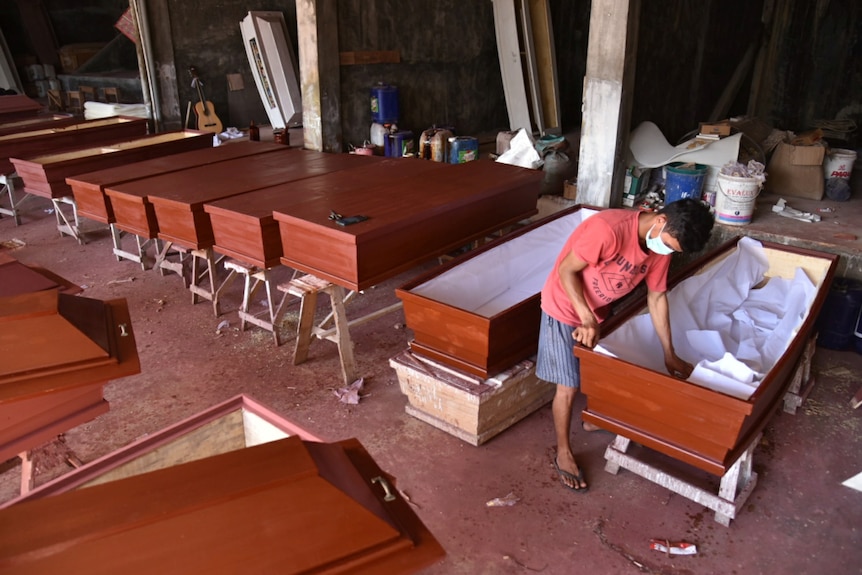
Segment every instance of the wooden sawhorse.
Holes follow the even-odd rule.
[[[729,526],[731,521],[743,506],[757,483],[757,475],[752,468],[752,455],[761,438],[760,433],[721,478],[718,495],[686,480],[655,467],[626,452],[630,444],[630,439],[617,435],[605,453],[606,464],[604,469],[613,475],[622,467],[657,484],[715,511],[715,521],[725,526]]]
[[[57,228],[61,236],[68,235],[76,239],[79,244],[85,244],[84,236],[80,229],[80,224],[77,212],[77,206],[74,197],[70,196],[62,196],[64,197],[51,198],[57,222]],[[63,204],[71,206],[71,220],[62,209]]]
[[[9,201],[9,208],[0,207],[0,214],[12,216],[17,226],[21,225],[21,222],[19,210],[21,205],[26,201],[31,198],[31,195],[27,194],[20,198],[16,197],[16,186],[22,182],[16,173],[5,175],[0,175],[0,199],[5,193]]]
[[[301,298],[299,323],[297,329],[297,337],[293,357],[293,364],[298,365],[306,361],[312,336],[337,343],[340,358],[342,374],[345,384],[349,384],[356,380],[356,372],[352,341],[349,332],[350,326],[366,322],[401,308],[401,302],[386,307],[350,321],[346,318],[345,305],[357,292],[350,291],[346,296],[343,287],[309,274],[279,285],[277,290]],[[325,292],[330,296],[331,311],[321,323],[315,326],[314,321],[318,292]],[[334,327],[328,329],[322,328],[330,319],[334,319]]]
[[[155,267],[156,255],[150,256],[148,252],[150,246],[155,246],[155,251],[157,255],[160,250],[161,242],[155,238],[146,238],[120,230],[113,222],[109,226],[113,245],[112,252],[118,261],[125,259],[141,264],[142,270],[147,270]],[[123,248],[123,238],[128,235],[134,236],[137,252],[128,251]]]
[[[215,256],[212,248],[190,249],[175,244],[171,241],[165,241],[157,254],[155,265],[162,274],[164,270],[176,273],[183,279],[184,286],[192,292],[192,305],[197,304],[200,298],[211,301],[215,317],[220,316],[219,288],[216,284],[216,266],[223,260],[225,256]],[[179,261],[170,261],[167,256],[172,255],[172,251],[179,254]],[[185,264],[186,260],[190,260],[190,272],[187,278],[185,271]],[[200,262],[204,262],[202,268]]]
[[[244,277],[243,299],[238,313],[240,320],[240,329],[244,332],[248,323],[255,325],[271,332],[277,347],[283,343],[280,336],[279,326],[283,313],[283,309],[288,293],[284,292],[278,304],[274,306],[274,300],[272,291],[271,268],[260,268],[234,260],[228,260],[223,264],[229,273],[217,290],[217,297],[236,277],[240,276]],[[267,307],[266,314],[250,312],[251,299],[261,285],[265,287]]]

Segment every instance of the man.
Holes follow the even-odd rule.
[[[677,356],[673,346],[666,293],[667,274],[673,252],[698,252],[706,245],[713,226],[713,216],[702,202],[689,198],[670,203],[656,213],[617,209],[601,211],[584,221],[568,238],[542,290],[541,299],[542,314],[537,361],[537,378],[557,384],[552,407],[557,445],[554,465],[564,486],[579,492],[589,489],[569,447],[573,403],[580,384],[579,362],[572,349],[575,342],[592,349],[600,339],[600,323],[605,319],[611,303],[629,293],[642,281],[646,281],[648,309],[664,352],[664,360],[669,373],[686,380],[694,367]],[[596,428],[585,423],[584,429],[591,432]]]

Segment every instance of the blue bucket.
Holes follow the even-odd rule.
[[[397,123],[399,114],[398,91],[397,87],[383,83],[379,83],[371,89],[370,105],[372,116],[372,122],[380,124],[384,124]]]
[[[675,162],[665,166],[665,205],[686,198],[700,199],[708,166],[704,165],[679,162]]]
[[[818,332],[817,345],[826,349],[841,350],[847,350],[853,343],[858,329],[857,325],[859,313],[862,308],[862,282],[846,278],[837,278],[833,281],[822,308],[816,320],[815,328]]]

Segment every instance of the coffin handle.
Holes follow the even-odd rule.
[[[376,483],[380,483],[383,488],[385,493],[384,497],[384,501],[389,502],[394,501],[396,498],[391,486],[387,480],[382,476],[378,476],[371,479],[372,484]]]

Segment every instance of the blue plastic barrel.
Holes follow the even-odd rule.
[[[862,282],[846,278],[837,278],[833,281],[815,325],[818,332],[817,345],[828,349],[839,350],[847,350],[854,342],[858,317],[862,308]]]
[[[399,114],[398,93],[398,87],[382,83],[379,83],[371,89],[370,104],[373,122],[381,124],[386,124],[397,123]]]
[[[704,180],[708,169],[707,165],[675,162],[665,166],[665,205],[669,204],[675,201],[687,198],[701,199]]]

